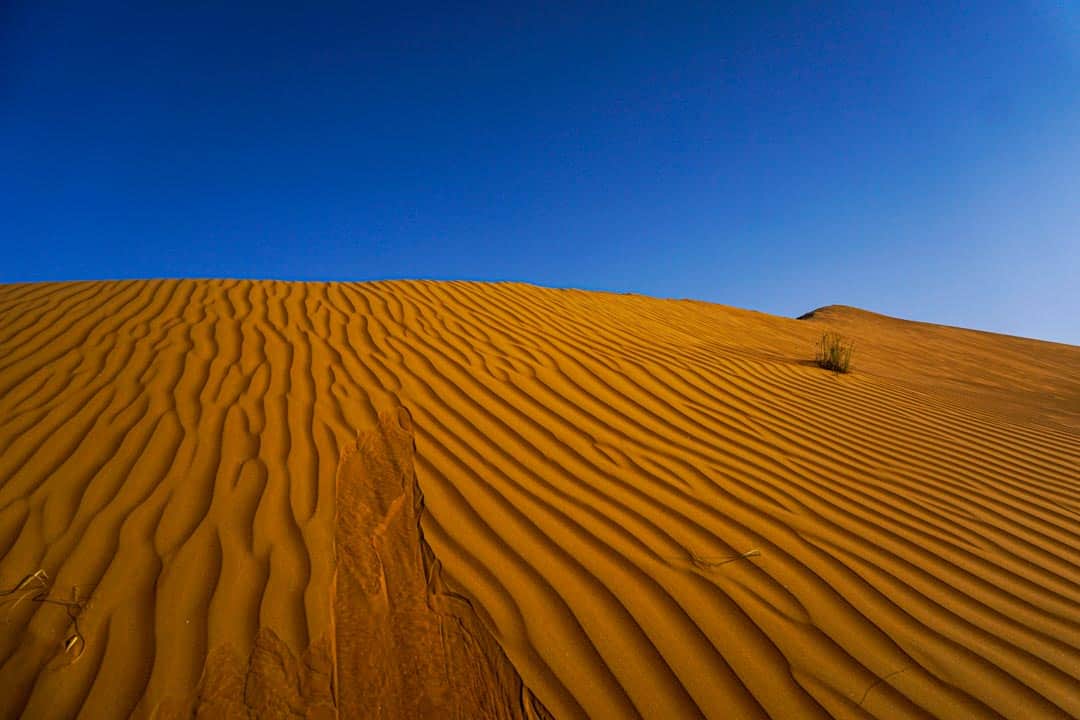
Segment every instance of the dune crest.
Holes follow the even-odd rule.
[[[40,570],[48,577],[47,598],[79,601],[76,651],[64,647],[76,630],[68,606],[14,593],[0,597],[0,718],[183,716],[244,684],[242,712],[271,707],[303,714],[354,708],[374,696],[432,714],[449,695],[459,666],[480,668],[463,695],[491,717],[960,717],[1067,718],[1080,710],[1080,348],[907,322],[837,307],[799,321],[703,303],[501,284],[408,282],[348,284],[235,281],[137,281],[0,286],[0,592]],[[839,377],[812,366],[813,345],[824,329],[856,339],[855,373]],[[459,644],[424,652],[444,618],[470,614]],[[386,675],[354,679],[376,657]],[[365,657],[359,641],[365,636],[386,654]]]

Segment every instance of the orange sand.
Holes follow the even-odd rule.
[[[1039,718],[1080,716],[1080,348],[903,321],[836,306],[799,321],[697,302],[496,284],[406,282],[346,284],[215,281],[141,281],[0,286],[0,593],[0,639],[0,717],[411,717],[876,717]],[[825,328],[855,338],[855,373],[839,377],[812,366],[814,343]]]

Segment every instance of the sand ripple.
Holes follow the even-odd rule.
[[[208,657],[250,657],[266,646],[282,657],[308,658],[342,632],[334,604],[336,494],[342,457],[387,412],[404,405],[412,415],[416,477],[426,502],[420,525],[450,593],[468,600],[525,685],[515,713],[578,717],[983,717],[1044,718],[1080,715],[1080,348],[898,321],[850,309],[828,308],[801,322],[713,305],[502,284],[432,283],[321,284],[230,281],[141,281],[0,286],[0,591],[43,568],[53,599],[89,598],[78,619],[83,654],[63,651],[73,621],[63,605],[0,597],[0,717],[146,717],[205,686]],[[823,327],[855,337],[857,373],[836,377],[805,362]]]

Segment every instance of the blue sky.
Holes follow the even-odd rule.
[[[839,302],[903,317],[1080,344],[1080,7],[1070,0],[950,3],[601,3],[478,3],[456,9],[436,4],[15,2],[0,7],[0,282],[141,277],[240,277],[304,279],[414,278],[501,280],[695,298],[788,315]]]

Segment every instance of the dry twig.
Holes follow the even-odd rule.
[[[55,605],[65,608],[74,632],[63,641],[63,648],[65,655],[75,652],[74,657],[66,664],[71,665],[80,658],[85,650],[86,640],[79,627],[79,618],[86,607],[89,597],[80,597],[80,585],[73,586],[70,601],[49,596],[50,583],[48,575],[44,569],[40,569],[34,573],[24,577],[20,583],[10,590],[0,590],[0,598],[17,595],[13,605],[8,610],[6,619],[10,622],[10,615],[20,603],[28,599],[32,602]]]

